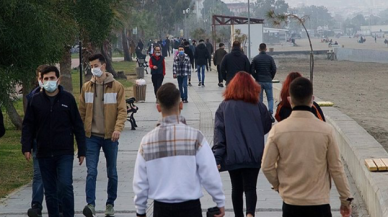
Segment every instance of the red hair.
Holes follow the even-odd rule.
[[[290,84],[293,80],[297,78],[302,77],[302,75],[298,72],[290,72],[287,76],[285,80],[282,85],[282,88],[280,94],[281,101],[282,105],[286,107],[291,108],[291,106],[287,98],[289,95],[289,88]]]
[[[240,71],[234,77],[230,82],[227,87],[223,95],[225,99],[225,101],[230,100],[239,100],[250,103],[255,104],[259,103],[259,94],[261,90],[261,88],[259,84],[255,81],[251,75],[246,72]]]

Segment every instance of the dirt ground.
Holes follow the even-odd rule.
[[[342,61],[316,60],[314,74],[314,94],[321,99],[334,102],[335,107],[355,120],[382,144],[385,149],[388,150],[388,109],[384,106],[388,106],[388,98],[386,94],[388,93],[388,64],[368,63],[362,63]],[[304,60],[300,59],[278,59],[278,72],[275,78],[282,82],[289,72],[298,71],[302,73],[305,77],[309,77],[309,63],[308,59]]]

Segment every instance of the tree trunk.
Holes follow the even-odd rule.
[[[60,62],[60,66],[61,78],[60,83],[64,88],[67,91],[71,93],[73,93],[72,79],[71,74],[71,56],[70,47],[66,47],[66,49]]]
[[[117,74],[113,67],[112,62],[112,58],[111,45],[109,41],[107,40],[106,39],[103,43],[101,50],[102,55],[105,57],[106,61],[106,71],[110,73],[115,77],[113,78],[117,78]]]
[[[6,109],[6,111],[11,121],[14,125],[17,130],[21,130],[22,128],[22,120],[20,116],[14,106],[12,100],[8,99],[5,101],[4,105]]]
[[[124,61],[131,61],[131,57],[130,55],[128,43],[127,36],[126,32],[127,34],[126,28],[123,28],[122,33],[122,44],[124,55]]]

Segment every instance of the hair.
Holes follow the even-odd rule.
[[[209,39],[206,39],[206,42],[209,42]]]
[[[60,76],[60,74],[58,68],[55,66],[54,66],[48,65],[50,66],[46,66],[41,72],[41,77],[42,79],[44,75],[49,73],[51,72],[55,72],[56,77],[59,78]]]
[[[204,42],[204,41],[205,40],[201,39],[200,38],[199,43]]]
[[[224,43],[219,43],[219,47],[221,47],[225,45]]]
[[[296,105],[294,106],[303,105],[309,105],[311,101],[313,93],[313,89],[312,84],[309,79],[302,77],[300,77],[295,79],[295,80],[291,82],[289,90],[292,102]]]
[[[265,50],[267,47],[265,43],[261,43],[259,46],[259,50]]]
[[[190,45],[190,42],[189,41],[186,41],[183,43],[186,47],[186,45]]]
[[[156,94],[158,101],[158,102],[162,108],[169,110],[173,108],[179,103],[180,99],[180,92],[177,88],[175,84],[171,83],[165,83],[159,88]]]
[[[287,98],[290,95],[289,92],[290,83],[295,79],[303,76],[298,72],[290,72],[287,76],[282,85],[282,88],[280,92],[280,97],[282,105],[286,107],[291,108],[291,106]]]
[[[259,96],[261,89],[260,85],[255,81],[249,73],[243,71],[239,71],[230,82],[227,87],[223,95],[225,100],[225,101],[230,100],[241,100],[248,103],[257,104],[259,101]]]
[[[98,53],[97,54],[93,54],[93,55],[89,57],[89,61],[93,61],[97,59],[99,60],[101,64],[107,63],[106,62],[105,58],[102,54]]]
[[[44,64],[43,65],[39,65],[36,70],[36,77],[39,77],[39,72],[40,74],[43,70],[43,69],[47,67],[49,65]]]
[[[241,43],[238,41],[234,41],[232,46],[235,47],[241,48],[239,47],[241,47]]]
[[[155,53],[156,50],[155,49],[158,48],[161,50],[161,47],[159,46],[154,46],[154,51]]]
[[[179,45],[178,49],[179,48],[183,48],[184,50],[184,46],[183,45]]]

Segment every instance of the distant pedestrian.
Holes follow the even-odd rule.
[[[180,112],[183,108],[183,104],[180,100],[180,92],[173,83],[168,83],[161,86],[157,93],[159,102],[157,109],[163,117],[156,128],[143,137],[137,156],[134,170],[133,185],[133,190],[135,195],[134,200],[138,217],[146,216],[147,200],[151,198],[154,202],[153,217],[160,217],[164,216],[173,217],[202,217],[202,211],[199,199],[203,196],[202,187],[212,196],[213,200],[219,208],[221,213],[214,217],[221,217],[225,215],[225,197],[222,188],[222,181],[218,171],[214,157],[205,136],[198,130],[186,125],[186,121],[184,117],[180,116]]]
[[[256,188],[259,171],[264,148],[264,135],[268,133],[272,126],[270,115],[266,107],[258,98],[260,87],[255,81],[250,74],[243,72],[239,72],[234,77],[229,84],[224,94],[224,100],[219,106],[215,115],[214,145],[212,148],[220,171],[228,171],[230,176],[232,187],[232,201],[234,213],[236,217],[243,217],[243,194],[245,191],[246,203],[246,216],[251,217],[255,216],[257,199]]]
[[[188,95],[187,82],[188,78],[191,74],[191,62],[189,56],[185,53],[184,48],[183,46],[180,46],[178,50],[178,55],[174,58],[173,67],[173,77],[177,79],[180,93],[182,100],[183,103],[188,103]]]
[[[162,84],[164,79],[165,73],[166,75],[165,68],[165,60],[161,53],[160,47],[155,47],[154,52],[149,61],[149,67],[151,68],[152,84],[153,82],[155,97],[157,92],[157,91]]]
[[[174,38],[173,43],[173,53],[174,57],[177,55],[179,47],[181,43],[179,39],[180,38]]]
[[[167,57],[168,55],[168,48],[166,40],[164,40],[161,42],[162,54],[163,57]]]
[[[221,63],[220,70],[221,68],[221,74],[223,75],[223,79],[226,80],[226,84],[228,84],[233,78],[237,72],[241,71],[250,72],[250,63],[246,55],[242,52],[241,48],[241,44],[238,40],[233,42],[232,50],[230,53],[225,55]]]
[[[289,95],[289,90],[290,84],[293,80],[303,76],[298,72],[292,72],[287,75],[287,76],[282,85],[282,88],[280,92],[280,100],[281,100],[278,105],[277,108],[275,115],[276,120],[279,122],[287,118],[291,115],[292,110],[291,105],[288,99]],[[314,101],[313,100],[313,104],[311,108],[311,112],[319,119],[323,121],[325,121],[325,117],[319,105]]]
[[[290,85],[290,102],[293,110],[290,117],[275,125],[270,132],[265,147],[262,163],[262,169],[264,174],[272,186],[274,190],[278,192],[283,200],[283,217],[332,217],[331,208],[329,203],[331,184],[331,179],[333,179],[340,197],[341,204],[340,211],[341,215],[349,217],[351,214],[351,195],[347,178],[343,167],[334,129],[329,124],[319,120],[311,113],[311,108],[313,100],[313,90],[311,82],[307,78],[299,77],[294,80]]]
[[[276,73],[277,68],[274,59],[266,53],[267,47],[265,43],[261,43],[259,47],[260,52],[253,60],[251,66],[251,72],[255,78],[257,82],[261,85],[262,90],[260,94],[260,101],[263,102],[263,92],[265,91],[267,97],[268,105],[269,112],[271,113],[272,121],[275,122],[275,119],[272,117],[273,113],[273,109],[274,105],[272,81]]]
[[[195,50],[194,59],[195,57],[195,63],[197,67],[198,80],[199,82],[198,86],[206,86],[204,85],[205,79],[205,68],[207,64],[208,58],[209,60],[210,55],[208,51],[204,42],[204,40],[200,40],[198,45]]]
[[[141,52],[143,51],[144,45],[141,39],[139,39],[138,43],[137,47],[138,46]]]
[[[5,132],[5,128],[3,116],[1,109],[0,110],[0,138],[4,136]]]
[[[220,67],[221,67],[221,64],[224,57],[227,53],[225,50],[225,46],[224,43],[220,43],[219,45],[219,49],[217,49],[214,55],[213,60],[214,64],[217,68],[218,76],[218,85],[219,87],[223,87],[223,78]]]
[[[187,54],[190,59],[191,66],[194,71],[194,53],[192,49],[191,48],[192,44],[191,46],[188,41],[184,43],[184,50],[185,54]],[[188,86],[192,86],[191,81],[191,73],[188,77]]]
[[[80,96],[80,104],[79,108],[81,116],[85,126],[87,151],[86,156],[87,175],[85,188],[87,205],[83,208],[83,214],[87,217],[92,217],[96,215],[95,209],[96,193],[96,185],[100,152],[102,148],[104,154],[106,163],[106,176],[108,177],[107,190],[106,188],[107,197],[105,209],[105,216],[114,216],[114,203],[117,197],[118,187],[117,159],[119,142],[118,141],[125,124],[127,115],[127,108],[126,108],[124,87],[121,83],[114,79],[112,74],[106,72],[106,61],[103,55],[99,54],[94,54],[89,59],[89,63],[93,76],[90,80],[83,84]]]
[[[79,165],[83,164],[86,149],[85,144],[85,133],[82,121],[73,95],[65,91],[59,84],[59,70],[54,66],[47,66],[41,72],[41,78],[44,82],[43,86],[44,90],[34,95],[28,104],[26,114],[23,121],[22,138],[22,151],[26,159],[30,161],[32,148],[35,137],[37,142],[37,150],[36,157],[38,160],[44,187],[47,209],[49,217],[55,217],[59,216],[59,204],[62,202],[64,217],[74,217],[74,211],[73,172],[74,150],[74,134],[77,142]],[[61,189],[61,198],[58,198],[58,189]]]
[[[170,41],[169,37],[166,37],[165,41],[166,43],[166,47],[168,55],[169,57],[170,55],[171,48],[170,45]]]
[[[213,54],[214,50],[213,46],[210,42],[209,39],[206,39],[206,48],[207,48],[209,53],[208,64],[210,71],[212,71],[211,64],[211,58]]]

